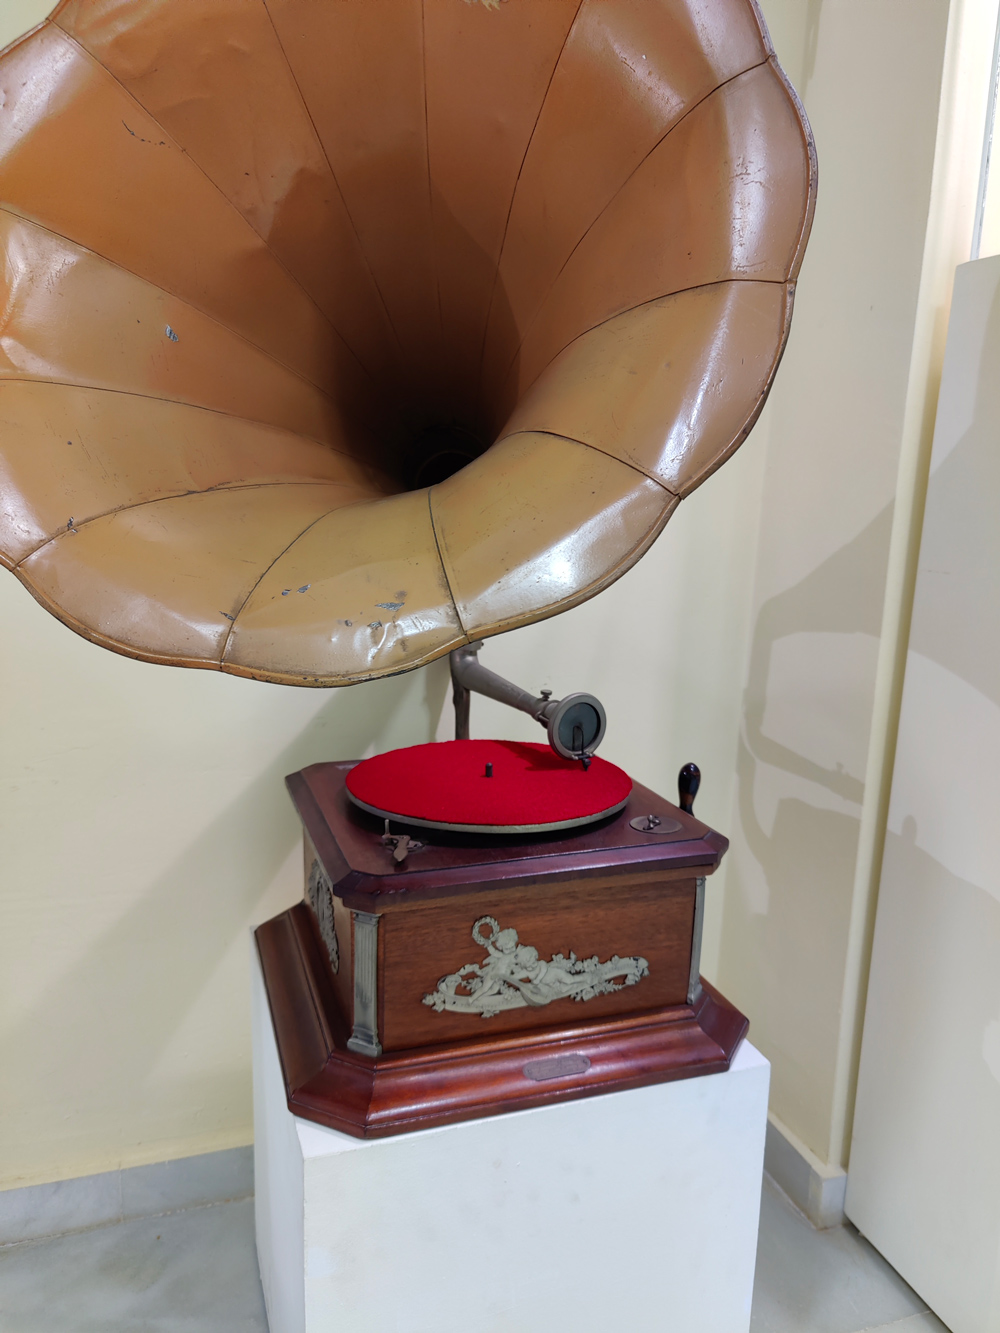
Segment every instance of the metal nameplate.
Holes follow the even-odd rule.
[[[591,1065],[590,1059],[580,1054],[568,1054],[544,1058],[526,1063],[521,1071],[525,1077],[534,1081],[542,1081],[586,1073]]]

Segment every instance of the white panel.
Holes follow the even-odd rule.
[[[746,1042],[728,1072],[365,1142],[294,1117],[286,1109],[267,1005],[258,981],[254,1034],[258,1182],[257,1244],[272,1333],[458,1333],[571,1327],[577,1333],[670,1329],[685,1333],[748,1333],[756,1254],[769,1064]]]
[[[847,1195],[848,1215],[956,1333],[996,1333],[1000,1326],[1000,828],[1000,256],[958,269],[939,405],[877,918]]]
[[[250,936],[253,1042],[255,1217],[257,1249],[270,1333],[305,1333],[305,1316],[302,1259],[304,1240],[304,1193],[303,1164],[293,1117],[288,1112],[282,1075],[260,963],[254,939]]]

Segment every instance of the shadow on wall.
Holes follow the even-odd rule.
[[[860,534],[799,583],[763,604],[756,619],[745,698],[744,727],[737,764],[739,827],[730,865],[719,983],[749,1015],[759,1044],[774,1059],[772,1106],[790,1128],[823,1155],[829,1122],[846,948],[857,851],[872,686],[882,613],[882,592],[892,518],[890,504]],[[952,450],[933,468],[920,558],[921,582],[913,617],[907,690],[934,689],[941,707],[948,674],[1000,705],[1000,620],[994,612],[995,598],[984,594],[983,561],[997,562],[983,550],[982,535],[996,525],[991,506],[1000,489],[1000,452],[996,450],[995,423],[1000,417],[1000,377],[987,357],[978,369],[971,420]],[[782,655],[798,636],[812,636],[812,650],[792,657],[801,669],[794,675],[781,667]],[[1000,294],[990,310],[985,345],[1000,346]],[[837,729],[850,747],[849,731],[859,732],[851,764],[838,758]],[[899,840],[899,825],[887,836],[886,867]],[[970,800],[957,775],[949,786],[967,806]],[[817,718],[831,724],[817,744]],[[946,669],[932,679],[925,660]]]
[[[864,791],[862,779],[852,776],[839,761],[827,767],[765,733],[765,714],[776,701],[768,696],[776,644],[794,635],[848,636],[862,634],[878,640],[883,610],[882,593],[894,509],[889,505],[852,541],[838,551],[797,584],[765,602],[758,613],[753,634],[744,707],[746,744],[752,758],[807,779],[844,799],[860,805]],[[809,695],[809,682],[804,682],[798,703],[805,707],[822,706],[823,700]],[[835,641],[831,639],[824,644],[828,651],[836,651]],[[782,730],[793,731],[786,723]]]
[[[882,589],[894,508],[890,504],[854,539],[797,584],[762,604],[755,623],[744,703],[745,740],[741,743],[739,801],[742,830],[748,846],[762,866],[779,865],[783,858],[779,840],[762,827],[753,797],[759,765],[767,765],[809,782],[844,801],[860,806],[865,785],[839,762],[824,764],[767,732],[767,716],[776,717],[786,735],[795,735],[807,711],[829,708],[831,701],[805,683],[798,700],[774,700],[772,684],[776,646],[796,635],[879,637],[882,617]],[[931,501],[949,520],[939,526],[929,518],[921,548],[921,589],[914,608],[910,649],[940,664],[1000,704],[1000,619],[982,604],[982,534],[994,523],[993,497],[1000,492],[1000,455],[995,446],[995,423],[1000,417],[1000,376],[995,365],[984,363],[980,368],[973,419],[956,446],[934,470],[930,484]],[[1000,294],[994,302],[985,339],[988,345],[1000,345]],[[832,636],[825,644],[830,655],[837,653],[838,643]],[[790,703],[795,716],[781,718]]]
[[[788,1125],[821,1154],[828,1139],[844,965],[863,795],[869,717],[882,615],[882,593],[892,520],[892,505],[883,509],[852,541],[837,551],[800,582],[765,602],[756,617],[744,701],[744,727],[737,758],[737,829],[729,866],[720,958],[720,986],[750,1017],[754,1039],[772,1060],[772,1106]]]
[[[308,764],[428,739],[442,707],[448,677],[447,660],[418,673],[336,691],[307,725],[149,884],[107,931],[94,940],[4,1035],[12,1050],[34,1049],[37,1098],[61,1100],[62,1116],[37,1120],[20,1078],[2,1081],[8,1131],[29,1141],[47,1130],[67,1146],[94,1136],[97,1119],[105,1124],[99,1135],[105,1142],[120,1135],[124,1153],[134,1150],[137,1124],[144,1143],[177,1136],[178,1105],[188,1105],[194,1123],[207,1105],[213,1122],[223,1106],[236,1124],[246,1121],[250,1101],[249,1026],[245,994],[221,999],[233,1013],[220,1015],[218,1006],[202,1005],[206,1025],[218,1016],[225,1030],[246,1028],[246,1050],[231,1051],[222,1069],[185,1052],[163,1081],[155,1069],[230,949],[244,949],[247,924],[286,904],[261,905],[275,878],[298,846],[301,828],[284,788],[284,776]],[[67,885],[68,893],[85,892],[86,885]],[[170,1087],[161,1109],[157,1092]],[[101,1089],[114,1089],[112,1106]]]
[[[986,350],[978,367],[971,421],[954,446],[940,461],[935,457],[928,489],[927,516],[920,552],[920,584],[914,610],[909,649],[937,662],[993,701],[1000,705],[1000,619],[995,598],[1000,592],[996,561],[1000,544],[995,539],[991,549],[984,549],[984,536],[997,530],[996,498],[1000,493],[1000,450],[997,446],[997,424],[1000,420],[1000,365],[996,359],[1000,343],[1000,287],[990,307],[981,343]]]
[[[798,92],[803,101],[807,97],[808,86],[815,72],[818,51],[820,27],[822,14],[823,0],[806,0],[806,28],[802,76]]]

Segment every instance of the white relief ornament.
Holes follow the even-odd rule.
[[[335,974],[339,971],[339,943],[335,926],[332,886],[318,860],[313,860],[307,883],[307,899],[316,918],[321,937],[327,949],[332,969]]]
[[[647,959],[638,956],[623,958],[616,955],[602,963],[596,955],[588,959],[556,954],[549,960],[541,959],[534,947],[520,944],[517,931],[510,927],[501,930],[498,921],[490,915],[479,918],[472,928],[472,939],[487,951],[482,963],[471,963],[440,979],[435,990],[423,996],[423,1002],[439,1012],[450,1011],[492,1017],[505,1010],[544,1006],[562,998],[582,1002],[634,985],[650,973]]]

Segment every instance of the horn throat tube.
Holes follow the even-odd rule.
[[[561,758],[580,760],[586,768],[606,732],[606,713],[600,701],[590,693],[572,693],[559,700],[553,700],[548,689],[535,696],[483,666],[477,659],[482,640],[450,652],[456,722],[456,740],[469,739],[470,693],[475,692],[527,713],[546,729],[550,746]]]

